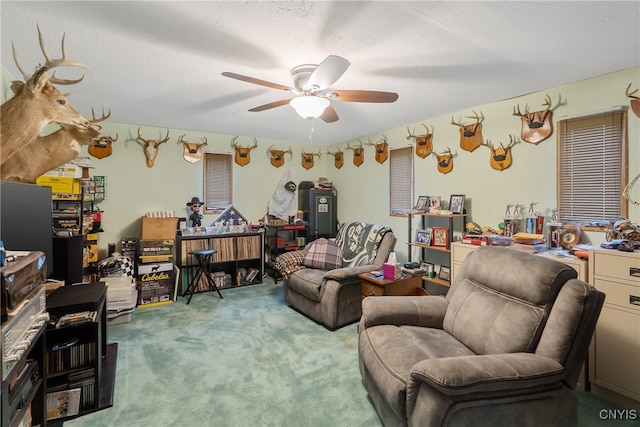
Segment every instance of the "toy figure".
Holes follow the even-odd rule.
[[[192,198],[190,202],[185,205],[190,206],[192,213],[189,218],[191,222],[191,227],[200,227],[203,216],[200,212],[200,210],[202,203],[197,196]]]

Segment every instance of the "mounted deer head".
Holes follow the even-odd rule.
[[[6,181],[15,181],[29,183],[35,183],[37,177],[76,158],[80,154],[82,145],[97,146],[104,146],[112,141],[111,137],[103,135],[99,131],[100,127],[96,125],[81,129],[73,126],[62,125],[60,129],[48,135],[36,138],[13,155],[0,169],[0,179]],[[93,124],[105,119],[96,119],[94,114]]]
[[[164,139],[159,141],[148,139],[144,139],[140,134],[141,126],[138,130],[138,135],[136,140],[143,148],[144,153],[147,167],[150,168],[154,166],[155,160],[159,151],[159,146],[169,140],[169,129],[167,129],[167,133]]]
[[[207,145],[207,141],[206,137],[202,137],[203,143],[192,143],[184,140],[185,134],[179,137],[178,144],[183,144],[183,158],[188,162],[193,164],[201,160],[202,156],[202,147]]]
[[[378,163],[383,164],[387,160],[388,156],[388,144],[386,135],[383,135],[382,140],[375,143],[372,143],[370,139],[365,145],[370,145],[375,147],[375,158]]]
[[[421,123],[424,128],[425,128],[427,133],[422,135],[415,135],[415,129],[413,135],[407,126],[408,135],[406,140],[413,139],[416,145],[416,154],[418,157],[425,158],[431,154],[433,150],[433,145],[432,141],[433,135],[433,127],[430,132],[427,126]]]
[[[338,146],[338,151],[334,152],[333,153],[327,150],[327,154],[333,155],[334,159],[334,166],[338,169],[339,169],[343,166],[344,162],[344,153]]]
[[[632,83],[630,83],[627,87],[625,93],[627,97],[631,98],[630,105],[632,110],[636,116],[640,117],[640,97],[634,95],[637,91],[638,93],[638,89],[633,90],[635,91],[630,92],[631,87]]]
[[[465,116],[466,118],[475,119],[475,122],[471,124],[463,124],[454,121],[452,116],[451,124],[459,127],[460,137],[460,147],[464,150],[472,152],[480,146],[483,140],[482,131],[482,122],[484,119],[483,115],[480,116],[473,110],[474,116]]]
[[[291,147],[286,151],[272,149],[273,145],[267,149],[267,157],[269,158],[272,165],[277,168],[281,167],[285,163],[284,154],[289,153],[290,155],[290,160],[292,157],[292,151]]]
[[[511,149],[516,142],[511,134],[509,135],[510,141],[506,148],[501,142],[499,148],[494,148],[489,139],[485,144],[483,141],[482,145],[487,147],[491,150],[490,161],[490,165],[494,170],[502,171],[508,168],[512,165],[512,158]]]
[[[301,155],[302,159],[301,163],[304,168],[308,170],[312,168],[314,165],[314,157],[316,156],[321,157],[321,152],[319,149],[318,153],[306,153],[303,148]]]
[[[538,144],[549,137],[553,132],[553,128],[552,115],[553,109],[560,105],[560,101],[554,108],[551,108],[551,99],[549,95],[546,95],[544,104],[542,105],[548,108],[531,113],[528,111],[528,107],[525,107],[525,113],[520,112],[519,104],[514,108],[513,115],[521,117],[522,126],[521,133],[521,139],[529,143]]]
[[[234,160],[238,165],[243,166],[247,165],[250,161],[250,151],[257,147],[257,140],[254,136],[252,146],[243,147],[235,142],[238,136],[234,136],[231,141],[231,146],[234,148],[235,152]]]
[[[106,137],[109,140],[104,144],[90,144],[88,148],[88,153],[96,158],[101,159],[110,156],[112,153],[112,143],[118,140],[118,134],[116,134],[116,138]],[[110,117],[111,111],[106,115],[105,116],[104,107],[102,109],[102,117],[99,119],[96,118],[92,107],[92,120],[90,120],[90,123],[94,124],[105,120]],[[100,127],[97,128],[100,129]]]
[[[361,144],[357,147],[351,147],[347,141],[347,146],[344,150],[352,150],[353,152],[353,163],[358,167],[363,164],[364,160],[364,150],[362,141],[359,140],[359,144]]]
[[[438,171],[444,174],[451,172],[453,165],[453,155],[449,147],[443,153],[437,154],[439,153],[434,153],[437,159],[437,167]]]
[[[86,128],[89,124],[88,120],[70,106],[65,96],[56,89],[52,84],[72,84],[83,80],[64,80],[48,76],[47,72],[50,68],[65,66],[88,68],[86,64],[68,59],[65,52],[64,34],[62,40],[62,59],[52,59],[47,50],[41,31],[38,26],[38,32],[41,50],[46,60],[31,76],[27,75],[19,64],[15,48],[12,43],[14,61],[23,76],[26,82],[14,81],[11,86],[14,96],[1,105],[0,112],[0,164],[4,162],[25,145],[33,142],[48,123],[53,122],[82,128]]]

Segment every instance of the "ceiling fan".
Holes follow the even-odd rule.
[[[344,73],[350,65],[349,61],[339,56],[330,55],[319,64],[305,64],[294,67],[291,71],[294,87],[290,87],[243,75],[230,72],[222,72],[223,76],[279,90],[287,91],[297,96],[276,101],[252,108],[249,112],[258,112],[285,105],[290,104],[301,117],[308,119],[319,118],[328,123],[334,122],[339,119],[335,110],[330,104],[330,100],[346,102],[391,103],[398,99],[398,93],[377,91],[357,90],[338,90],[330,88]]]

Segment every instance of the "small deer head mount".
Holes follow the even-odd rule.
[[[335,152],[331,152],[327,150],[326,154],[331,154],[334,158],[334,166],[338,169],[339,169],[343,166],[344,162],[344,153],[338,146],[338,150]]]
[[[197,162],[202,159],[202,147],[207,145],[207,141],[206,137],[202,137],[202,143],[195,143],[184,140],[185,135],[180,136],[177,143],[183,145],[183,158],[188,162],[193,164]]]
[[[138,130],[138,135],[136,140],[143,148],[144,153],[147,167],[150,168],[154,167],[155,160],[159,151],[159,146],[169,140],[169,129],[167,129],[167,133],[164,139],[159,141],[148,139],[144,139],[140,134],[141,126]]]
[[[314,165],[314,157],[316,156],[321,157],[321,152],[319,149],[318,153],[306,153],[303,148],[301,155],[302,159],[301,163],[304,168],[308,170],[312,168]]]
[[[277,150],[271,148],[275,145],[271,145],[267,150],[267,156],[270,160],[270,162],[274,167],[278,168],[282,166],[285,162],[284,154],[290,154],[290,160],[292,157],[292,150],[290,146],[287,151]]]
[[[387,160],[388,156],[388,144],[386,135],[383,135],[381,140],[373,144],[370,139],[365,145],[370,145],[375,147],[375,158],[378,163],[383,164]]]
[[[347,141],[347,147],[344,149],[348,150],[352,150],[353,152],[353,163],[358,167],[363,164],[364,160],[364,150],[362,141],[359,140],[359,146],[357,147],[351,147]]]
[[[524,113],[520,112],[519,104],[514,108],[513,115],[516,116],[520,116],[522,124],[521,135],[522,140],[536,145],[549,137],[553,132],[552,115],[553,109],[560,105],[560,101],[555,107],[551,108],[551,99],[549,95],[546,95],[544,105],[546,109],[530,113],[527,106]]]
[[[640,117],[640,97],[636,96],[635,93],[638,92],[638,89],[633,90],[635,91],[630,92],[631,87],[632,83],[630,83],[627,87],[625,93],[626,96],[631,99],[630,101],[630,105],[632,110],[636,116]]]
[[[442,153],[434,153],[437,159],[437,168],[440,173],[444,174],[448,174],[452,170],[453,166],[453,154],[448,146],[447,149]]]
[[[475,119],[475,122],[471,124],[463,124],[454,121],[452,116],[451,124],[459,127],[460,137],[460,147],[464,150],[472,152],[480,146],[483,140],[482,131],[482,121],[484,120],[484,116],[473,111],[474,115],[472,116],[465,116],[466,118]]]
[[[94,157],[101,159],[110,156],[112,153],[112,143],[118,140],[119,135],[116,133],[115,139],[108,136],[103,136],[103,138],[100,142],[96,143],[92,143],[88,148],[88,153]],[[93,125],[92,127],[96,128],[100,131],[101,127],[93,124],[103,121],[110,117],[111,112],[109,108],[109,112],[105,116],[104,107],[102,109],[102,118],[96,118],[95,113],[93,109],[91,110],[92,114],[92,119],[88,121]]]
[[[487,147],[491,150],[490,159],[490,165],[494,170],[502,171],[508,168],[512,165],[512,156],[511,149],[516,142],[511,134],[509,135],[510,141],[506,148],[501,142],[499,148],[495,148],[488,139],[485,144],[484,141],[482,145]]]
[[[418,157],[425,158],[431,154],[433,150],[433,145],[432,141],[433,135],[433,127],[430,132],[426,125],[421,123],[426,130],[426,134],[419,135],[415,135],[415,129],[413,133],[407,128],[408,135],[406,140],[413,139],[416,145],[416,154]]]
[[[238,136],[235,136],[231,141],[231,146],[234,148],[235,152],[234,160],[238,165],[243,166],[247,165],[250,161],[250,151],[257,147],[257,139],[254,137],[252,140],[254,145],[243,147],[239,144],[235,143]]]

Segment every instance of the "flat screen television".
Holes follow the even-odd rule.
[[[53,270],[53,245],[52,222],[52,195],[51,188],[39,185],[10,182],[0,182],[0,238],[7,250],[30,251],[41,251],[45,253],[47,258],[47,275],[50,276]]]

